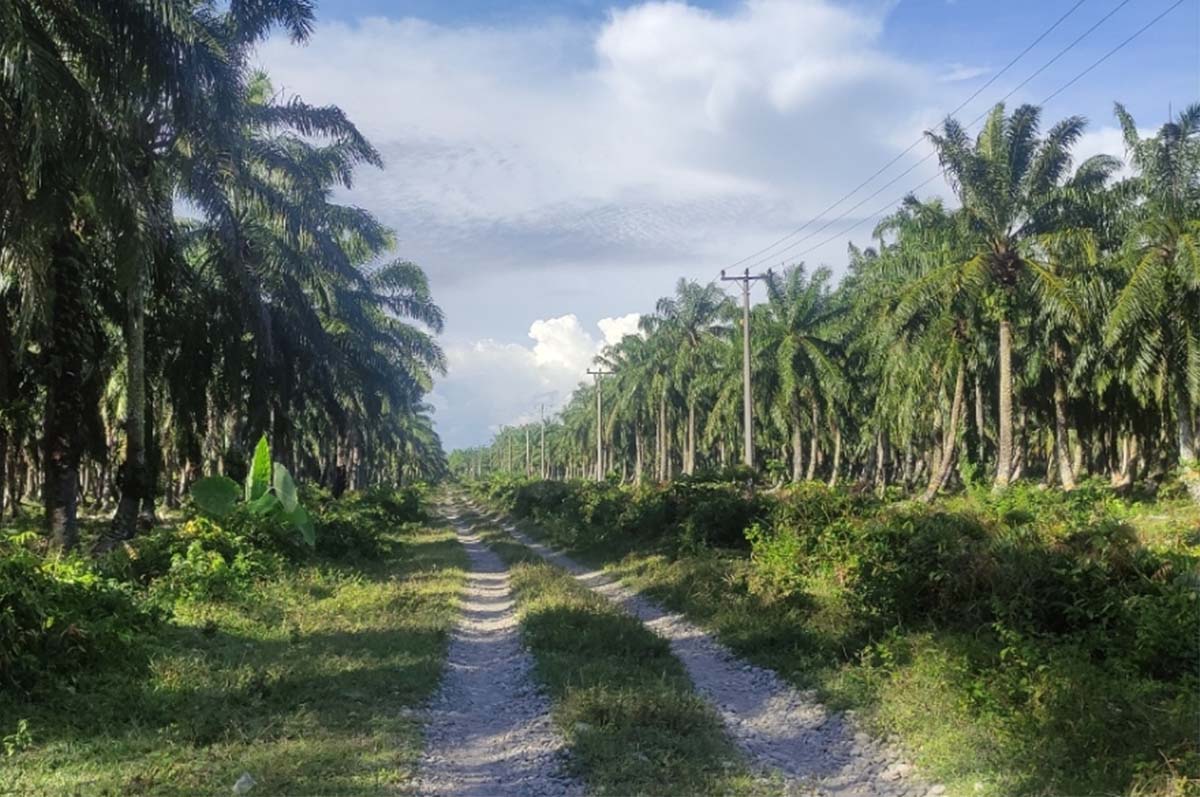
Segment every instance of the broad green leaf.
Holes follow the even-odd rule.
[[[274,493],[265,492],[256,499],[252,501],[248,504],[250,511],[256,515],[261,516],[267,515],[281,507],[280,501]]]
[[[247,501],[254,501],[269,490],[271,479],[271,462],[269,445],[265,433],[256,446],[251,467],[246,477],[246,492],[245,497]]]
[[[240,491],[236,482],[223,475],[201,478],[192,485],[190,492],[194,502],[201,511],[216,518],[226,517],[233,509],[238,499]]]
[[[289,513],[288,517],[291,522],[301,533],[306,543],[311,546],[315,546],[315,528],[310,517],[306,511],[302,506],[297,506],[293,512]]]
[[[290,513],[298,507],[298,497],[297,486],[287,469],[279,463],[274,463],[273,480],[274,492],[282,504],[285,512]]]

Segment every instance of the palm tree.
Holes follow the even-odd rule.
[[[715,284],[702,285],[682,278],[677,284],[675,296],[658,300],[655,315],[643,319],[645,328],[652,332],[660,332],[663,337],[671,342],[675,353],[672,359],[672,382],[687,409],[683,470],[688,475],[695,473],[697,450],[697,411],[700,398],[701,373],[711,361],[710,344],[716,339],[727,337],[730,328],[722,321],[723,309],[729,299]]]
[[[653,375],[653,350],[645,338],[639,335],[626,335],[622,340],[608,348],[599,360],[614,371],[614,387],[616,394],[609,420],[608,434],[612,435],[618,425],[631,427],[634,446],[634,483],[640,485],[643,480],[646,455],[645,429],[654,412],[651,399]]]
[[[1120,257],[1128,276],[1109,317],[1106,339],[1110,345],[1123,341],[1131,353],[1133,376],[1144,384],[1156,383],[1166,396],[1175,420],[1179,461],[1190,493],[1200,503],[1200,484],[1194,416],[1200,393],[1200,104],[1191,105],[1161,127],[1156,137],[1142,139],[1129,112],[1117,103],[1116,110],[1132,165],[1136,170],[1135,183],[1139,200],[1132,210],[1131,227]]]
[[[1039,137],[1040,109],[1025,104],[1006,117],[1004,105],[999,103],[991,112],[977,138],[972,142],[959,122],[947,118],[940,133],[925,133],[935,146],[949,182],[958,195],[978,243],[969,267],[985,271],[994,289],[994,313],[998,328],[999,387],[998,412],[998,460],[994,486],[1000,490],[1009,484],[1014,462],[1013,431],[1013,318],[1020,293],[1033,281],[1041,292],[1058,293],[1061,285],[1039,259],[1034,247],[1039,237],[1054,230],[1055,217],[1045,211],[1059,181],[1070,165],[1070,150],[1086,126],[1082,117],[1070,117],[1053,126],[1044,137]]]
[[[766,275],[767,311],[754,332],[760,343],[763,358],[773,363],[778,388],[772,401],[790,429],[792,445],[792,481],[814,478],[818,447],[819,419],[845,391],[846,385],[841,363],[843,353],[837,341],[840,312],[830,301],[831,271],[819,268],[809,277],[803,264],[786,268],[781,275],[771,272]],[[807,474],[803,470],[803,428],[807,422],[811,437]]]

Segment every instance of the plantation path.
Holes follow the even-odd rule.
[[[783,777],[790,795],[819,795],[833,797],[918,797],[943,794],[943,787],[920,783],[897,751],[854,728],[845,716],[825,709],[811,692],[801,692],[783,681],[772,671],[746,663],[681,614],[667,611],[613,579],[530,538],[508,523],[502,527],[526,547],[568,572],[586,586],[618,604],[666,640],[687,671],[695,687],[718,711],[730,736],[754,763]]]
[[[505,564],[479,538],[455,524],[459,538],[468,553],[471,571],[464,592],[461,619],[449,645],[446,675],[429,709],[425,745],[416,786],[418,795],[444,795],[448,797],[498,797],[502,795],[544,797],[582,795],[580,784],[563,774],[565,747],[551,724],[548,699],[537,689],[531,677],[532,659],[522,646]]]

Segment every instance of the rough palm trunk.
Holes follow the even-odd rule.
[[[1055,456],[1058,466],[1059,478],[1063,489],[1067,491],[1075,490],[1076,484],[1069,447],[1069,423],[1067,415],[1067,399],[1065,387],[1061,375],[1056,371],[1054,378],[1055,438],[1054,442]]]
[[[931,477],[926,490],[919,500],[928,504],[944,486],[949,477],[957,449],[957,432],[959,419],[964,401],[965,385],[965,367],[960,365],[956,376],[955,391],[948,424],[944,432],[940,461],[936,470],[931,470]]]
[[[876,437],[875,466],[874,481],[876,492],[882,495],[887,486],[887,445],[884,432],[877,432]]]
[[[818,443],[819,439],[817,433],[819,418],[817,404],[813,401],[811,408],[812,434],[810,440],[810,448],[808,464],[806,475],[806,480],[811,482],[814,478],[818,460]]]
[[[842,439],[840,427],[836,421],[832,422],[834,445],[831,474],[828,484],[830,488],[834,488],[838,484],[842,450]]]
[[[145,325],[145,290],[144,271],[139,266],[126,291],[127,318],[125,332],[127,362],[125,431],[126,435],[125,459],[120,474],[120,499],[112,523],[113,535],[119,539],[130,539],[136,534],[139,511],[148,495],[148,472],[146,450],[146,418]]]
[[[78,542],[77,508],[80,458],[82,453],[81,420],[86,414],[83,395],[83,381],[85,341],[80,322],[87,317],[83,292],[83,273],[72,230],[56,243],[51,267],[50,328],[46,356],[47,369],[45,407],[43,417],[43,498],[47,528],[55,545],[63,549],[73,549]]]
[[[684,472],[688,475],[693,475],[695,470],[696,450],[696,434],[695,429],[696,425],[695,400],[689,400],[688,405],[687,439],[685,449],[685,455]]]
[[[982,380],[980,374],[976,370],[974,389],[974,403],[975,429],[977,437],[977,446],[976,455],[978,464],[982,465],[986,459],[985,411],[984,406]]]
[[[643,438],[640,426],[635,426],[634,432],[635,444],[635,463],[634,484],[639,487],[642,484],[643,474]]]
[[[792,423],[792,480],[795,484],[800,482],[803,470],[803,440],[800,422],[800,417],[798,412],[793,412]]]
[[[1013,418],[1012,395],[1012,329],[1010,320],[1004,319],[999,323],[999,384],[998,417],[998,444],[996,474],[994,484],[995,490],[1003,490],[1009,485],[1013,466]]]
[[[664,391],[660,396],[659,402],[657,434],[658,438],[657,453],[657,479],[660,483],[668,478],[668,461],[669,455],[667,434],[666,411],[666,396]]]
[[[1172,395],[1172,402],[1176,417],[1178,449],[1183,481],[1190,495],[1195,502],[1200,503],[1200,465],[1197,461],[1197,452],[1195,438],[1195,430],[1191,414],[1191,404],[1189,392],[1185,378],[1179,377],[1174,380]]]

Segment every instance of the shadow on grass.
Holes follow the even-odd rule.
[[[376,562],[366,573],[343,563],[300,569],[232,601],[185,605],[188,625],[163,623],[155,637],[131,642],[124,656],[67,683],[45,684],[30,694],[0,691],[0,736],[12,732],[17,717],[28,719],[34,746],[0,767],[0,776],[8,766],[21,767],[20,759],[47,748],[76,750],[65,763],[75,766],[92,757],[103,758],[107,748],[127,744],[148,750],[177,745],[200,747],[220,742],[290,740],[321,729],[363,730],[385,715],[422,702],[437,686],[458,589],[456,574],[461,572],[461,552],[453,538],[426,536],[403,541],[401,561]]]

